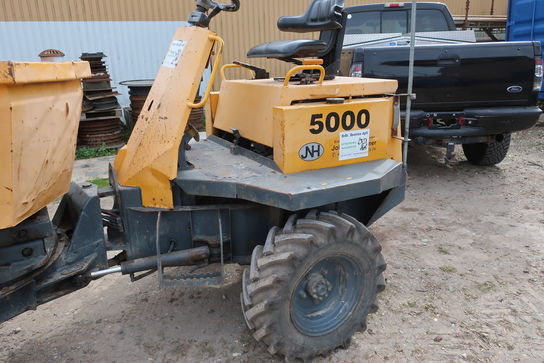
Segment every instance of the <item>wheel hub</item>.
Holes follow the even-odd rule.
[[[325,277],[322,273],[314,273],[309,276],[306,288],[307,293],[311,296],[316,303],[322,301],[328,297],[329,293],[332,289],[332,285]]]
[[[290,306],[291,319],[296,328],[302,333],[309,336],[321,336],[330,333],[346,322],[350,317],[358,302],[364,286],[363,279],[364,274],[359,264],[353,258],[340,254],[333,254],[316,261],[298,281],[294,289]]]

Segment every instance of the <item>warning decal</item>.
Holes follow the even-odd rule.
[[[183,52],[185,47],[185,41],[181,40],[177,40],[179,41],[174,41],[172,42],[168,52],[163,62],[162,66],[169,68],[174,68],[176,67]]]
[[[339,160],[346,160],[358,158],[367,157],[369,153],[369,149],[370,129],[365,129],[363,130],[359,130],[344,132],[340,132],[340,141]]]

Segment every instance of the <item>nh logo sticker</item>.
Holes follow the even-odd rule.
[[[308,143],[300,148],[299,152],[299,156],[302,160],[307,161],[313,161],[318,159],[322,156],[324,152],[324,148],[321,144],[317,143]]]

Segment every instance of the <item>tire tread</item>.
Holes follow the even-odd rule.
[[[501,142],[496,140],[488,143],[468,144],[464,144],[462,145],[464,153],[468,161],[472,164],[480,166],[492,166],[498,164],[504,160],[509,150],[511,141],[511,134],[506,134]]]
[[[378,241],[366,227],[354,218],[334,211],[320,214],[317,210],[313,210],[300,220],[295,213],[288,219],[283,229],[274,226],[269,232],[264,246],[257,246],[252,254],[251,265],[244,273],[241,302],[245,319],[255,339],[268,346],[268,352],[273,355],[279,354],[288,359],[310,360],[320,354],[325,354],[331,350],[331,345],[322,347],[308,346],[297,346],[277,327],[275,314],[279,313],[276,303],[280,301],[282,288],[287,283],[301,261],[319,248],[331,243],[344,242],[346,238],[359,242],[371,259],[375,278],[375,294],[382,291],[385,286],[383,272],[386,267]],[[377,312],[377,298],[368,306],[367,313]],[[357,329],[366,329],[366,314],[361,321],[357,323]],[[334,349],[343,345],[347,338],[343,338]]]

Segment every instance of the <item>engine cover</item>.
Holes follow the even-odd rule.
[[[400,135],[399,123],[394,123],[394,97],[388,95],[396,92],[398,82],[394,80],[336,77],[335,79],[319,83],[302,85],[291,82],[280,82],[273,79],[259,80],[224,80],[221,85],[220,92],[213,94],[207,112],[208,134],[213,134],[218,129],[229,133],[234,129],[239,131],[241,137],[272,148],[275,162],[283,173],[292,173],[383,159],[402,161],[402,141],[393,135]]]

